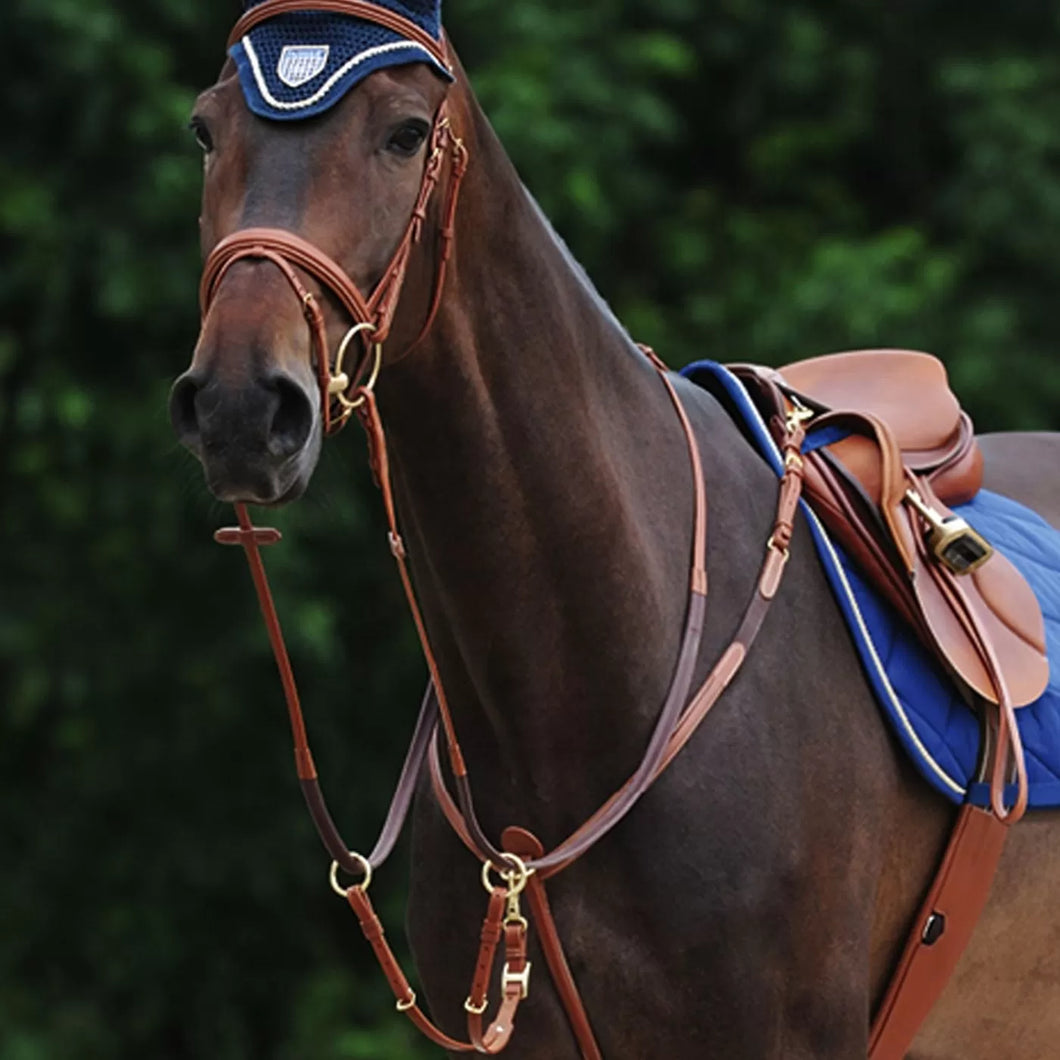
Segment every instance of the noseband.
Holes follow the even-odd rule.
[[[366,299],[341,265],[316,246],[292,232],[279,228],[255,227],[240,230],[219,241],[206,260],[200,286],[200,304],[203,323],[231,266],[242,260],[267,260],[278,268],[298,298],[310,333],[311,350],[321,396],[321,413],[325,435],[337,432],[363,402],[363,396],[350,398],[351,391],[367,370],[371,388],[382,365],[383,345],[389,336],[414,245],[420,241],[430,202],[441,179],[446,158],[450,161],[448,195],[437,233],[437,262],[433,294],[423,328],[409,350],[420,342],[433,323],[439,307],[454,236],[454,223],[461,183],[470,157],[462,139],[454,134],[444,101],[435,117],[429,151],[417,200],[402,238],[373,293]],[[235,29],[245,33],[264,18],[294,10],[334,10],[372,20],[392,28],[392,21],[406,21],[382,8],[349,0],[328,4],[315,0],[270,0],[248,11]],[[330,358],[325,317],[319,299],[302,283],[298,269],[310,275],[341,304],[353,323],[338,348],[334,361]],[[343,365],[350,345],[358,337],[364,342],[365,354],[352,374]],[[432,41],[434,52],[441,54],[438,43]],[[421,29],[408,23],[422,37]]]

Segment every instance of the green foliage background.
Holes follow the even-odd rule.
[[[214,77],[235,5],[177,0],[6,0],[5,117],[0,169],[0,833],[0,1056],[5,1060],[111,1057],[310,1060],[431,1056],[398,1022],[349,912],[326,889],[326,864],[304,816],[290,761],[282,707],[241,560],[209,543],[226,512],[208,499],[196,468],[173,444],[164,407],[169,380],[185,367],[196,331],[198,154],[185,125],[194,94]],[[1060,426],[1055,297],[1060,279],[1060,7],[1054,3],[827,0],[599,0],[578,4],[523,0],[448,0],[447,24],[487,110],[532,190],[631,330],[677,365],[699,356],[776,363],[857,345],[913,346],[940,353],[980,428]],[[346,835],[370,841],[385,805],[424,680],[354,433],[329,447],[310,497],[280,518],[290,543],[271,558],[324,776]],[[392,936],[401,936],[401,865],[378,881]]]

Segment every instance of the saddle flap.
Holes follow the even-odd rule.
[[[1035,702],[1048,686],[1049,672],[1044,622],[1039,602],[1025,579],[1004,555],[995,551],[988,561],[968,576],[957,576],[932,559],[924,543],[915,512],[907,509],[905,515],[915,533],[918,547],[916,567],[911,583],[925,620],[926,629],[937,650],[950,667],[975,693],[992,702],[998,702],[999,695],[992,669],[1004,683],[1009,698],[1016,708]],[[954,514],[930,494],[930,487],[921,481],[918,488],[945,517]]]

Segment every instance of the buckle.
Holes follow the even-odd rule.
[[[512,972],[506,962],[502,974],[502,988],[506,994],[509,986],[516,985],[520,987],[521,999],[525,1000],[528,996],[529,990],[529,980],[532,967],[532,962],[527,961],[525,967],[519,972]]]
[[[483,1015],[488,1007],[488,999],[483,1000],[482,1005],[476,1005],[470,995],[464,1002],[465,1011],[471,1014],[478,1016]]]

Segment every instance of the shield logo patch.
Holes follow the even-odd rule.
[[[313,79],[325,69],[330,49],[328,45],[315,45],[311,46],[285,46],[282,50],[277,67],[277,75],[282,82],[291,88],[297,88]]]

